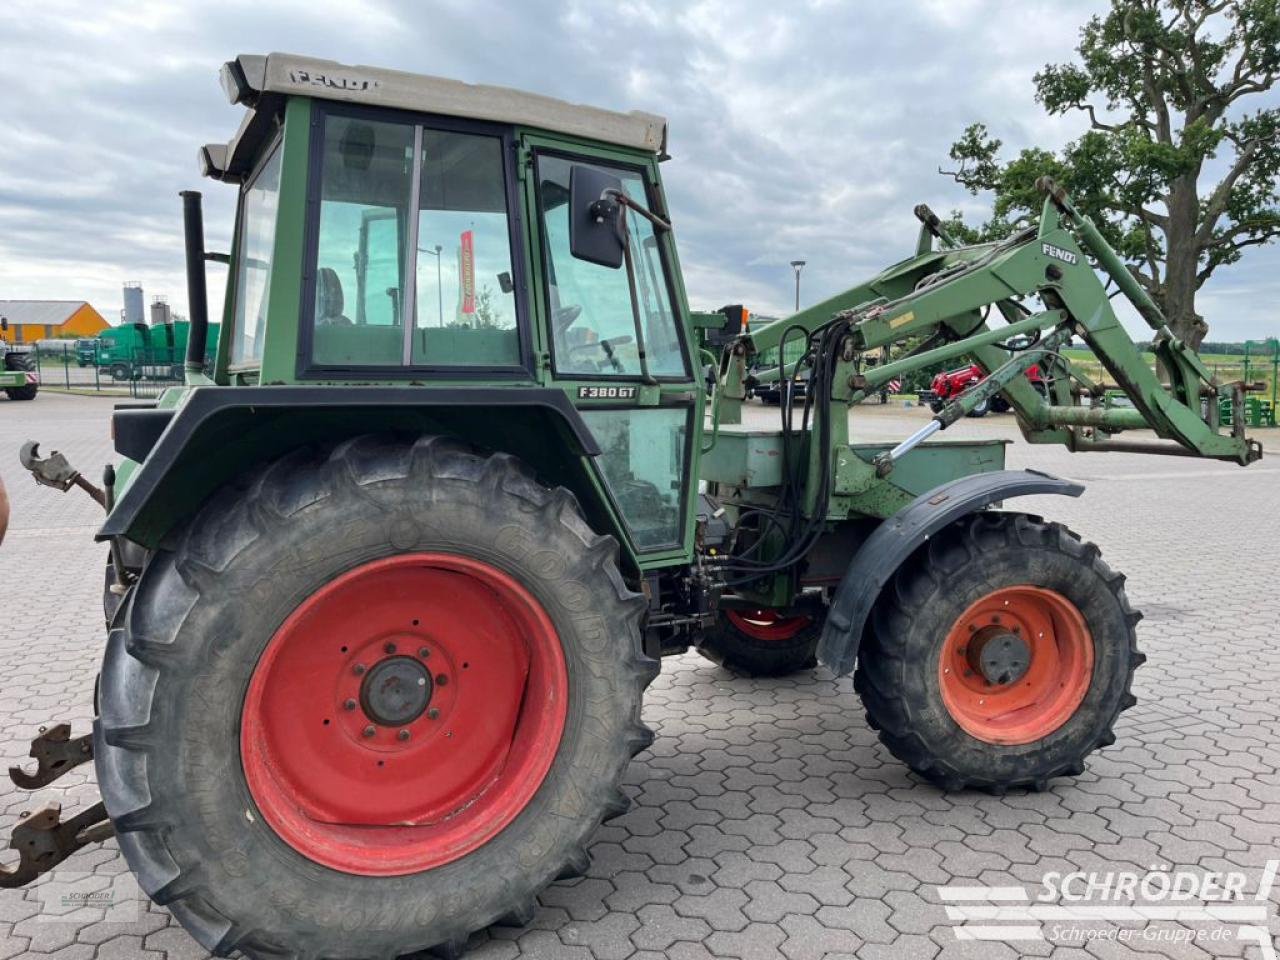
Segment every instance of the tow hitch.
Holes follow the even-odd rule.
[[[16,868],[0,867],[0,888],[23,886],[55,867],[74,852],[91,843],[100,842],[114,835],[114,828],[109,820],[103,803],[99,801],[65,822],[61,818],[61,805],[56,802],[47,803],[33,812],[24,810],[12,832],[9,847],[18,851],[20,860]],[[18,766],[10,767],[10,779],[21,789],[34,790],[48,785],[78,766],[93,759],[92,735],[87,734],[72,738],[69,724],[63,723],[50,728],[42,728],[31,744],[29,755],[37,761],[35,773],[29,773]]]
[[[114,835],[114,828],[108,819],[104,804],[100,801],[67,821],[61,821],[61,805],[55,802],[47,804],[34,812],[24,811],[13,831],[9,846],[19,852],[20,860],[17,867],[12,869],[0,866],[0,889],[24,886],[54,867],[76,851],[89,844],[107,839]]]

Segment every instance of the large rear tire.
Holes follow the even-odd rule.
[[[428,437],[410,443],[364,436],[319,455],[301,451],[263,468],[245,486],[221,490],[168,548],[153,554],[109,637],[95,740],[97,775],[125,857],[148,895],[168,908],[206,950],[257,958],[390,957],[431,948],[455,953],[472,932],[498,921],[525,923],[542,886],[585,869],[587,841],[600,821],[627,808],[619,783],[629,759],[652,740],[640,719],[641,694],[658,669],[641,651],[642,598],[627,589],[617,569],[617,542],[590,531],[569,492],[540,486],[523,465],[507,455],[482,456],[448,439]]]
[[[785,616],[769,609],[725,609],[720,611],[715,625],[703,632],[697,648],[704,657],[740,675],[750,677],[780,677],[816,667],[816,648],[822,627],[822,619],[805,615]]]
[[[869,720],[888,749],[917,773],[949,790],[972,786],[1000,792],[1017,785],[1043,789],[1052,777],[1080,774],[1091,751],[1114,742],[1113,726],[1120,713],[1137,702],[1130,691],[1134,671],[1145,659],[1136,646],[1135,626],[1141,617],[1126,601],[1123,576],[1109,569],[1096,549],[1062,526],[1025,515],[993,512],[967,517],[928,541],[896,574],[877,603],[862,643],[855,681]]]
[[[13,352],[5,355],[4,360],[4,368],[11,371],[35,372],[36,366],[33,354]],[[19,401],[29,401],[36,398],[38,391],[38,385],[34,383],[29,383],[21,387],[6,388],[4,391],[10,400]]]

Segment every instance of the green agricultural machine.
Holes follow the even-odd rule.
[[[33,352],[11,349],[5,342],[9,329],[8,319],[0,318],[0,391],[4,392],[9,399],[22,401],[35,399],[38,392],[38,378]]]
[[[66,821],[54,804],[21,819],[12,839],[22,858],[0,881],[17,887],[112,832],[142,888],[211,952],[260,958],[393,957],[425,949],[454,955],[487,924],[526,922],[544,885],[583,872],[592,831],[628,806],[620,784],[627,762],[652,741],[640,710],[660,657],[696,647],[741,673],[779,675],[820,662],[853,682],[886,748],[943,790],[1043,788],[1110,742],[1141,657],[1123,577],[1069,529],[1006,505],[1026,494],[1081,495],[1080,484],[1006,466],[1004,442],[942,440],[947,427],[999,393],[1031,442],[1253,462],[1262,452],[1239,428],[1217,424],[1218,399],[1244,388],[1215,382],[1067,195],[1046,181],[1042,218],[1005,242],[954,246],[925,208],[915,254],[827,302],[754,330],[737,310],[690,313],[658,166],[667,150],[666,121],[645,113],[615,113],[503,89],[275,54],[237,57],[221,71],[229,101],[247,108],[234,139],[202,150],[203,174],[236,187],[240,199],[230,255],[205,253],[199,193],[184,194],[191,329],[185,386],[114,412],[116,463],[99,487],[29,443],[22,460],[42,483],[88,488],[108,508],[97,537],[110,547],[104,594],[108,629],[91,734],[52,726],[31,745],[37,772],[13,771],[20,786],[41,787],[92,758],[103,801]],[[852,407],[913,369],[967,358],[986,375],[898,444],[859,442]],[[756,356],[781,357],[778,377],[807,379],[803,405],[782,404],[776,427],[742,422]],[[207,327],[205,262],[229,262],[229,287],[213,375],[202,372]],[[1114,315],[1100,274],[1152,325],[1164,377],[1154,374]],[[1060,352],[1071,336],[1089,343],[1115,383],[1090,382]],[[1054,386],[1047,397],[1026,379],[1034,364]],[[1105,389],[1122,389],[1132,406],[1105,407]]]

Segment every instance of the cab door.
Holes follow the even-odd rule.
[[[587,165],[617,177],[629,198],[664,218],[666,214],[654,157],[623,151],[609,151],[526,134],[522,141],[522,168],[529,211],[542,356],[548,380],[567,391],[603,450],[592,464],[624,526],[629,546],[643,568],[687,561],[692,548],[694,477],[703,398],[695,378],[686,302],[671,235],[633,212],[624,219],[632,263],[615,269],[573,257],[570,247],[570,180],[574,166]]]

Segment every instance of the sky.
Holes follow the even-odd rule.
[[[1106,4],[1091,0],[697,1],[644,0],[231,0],[174,2],[93,0],[6,0],[0,7],[0,298],[87,299],[115,323],[124,281],[136,281],[186,313],[179,189],[203,189],[208,249],[227,250],[234,207],[234,188],[198,177],[197,147],[231,138],[243,109],[228,105],[216,80],[219,65],[239,53],[289,52],[515,87],[613,109],[642,109],[669,117],[671,158],[663,172],[691,304],[696,310],[740,302],[765,315],[789,313],[794,290],[790,260],[804,259],[801,298],[807,304],[850,287],[912,251],[917,225],[911,211],[916,202],[982,219],[992,198],[973,197],[940,173],[950,145],[970,122],[983,121],[1010,152],[1032,144],[1054,149],[1084,131],[1083,116],[1048,117],[1035,102],[1031,75],[1046,63],[1070,59],[1079,25]],[[1197,298],[1215,340],[1280,334],[1280,245],[1252,249],[1238,265],[1220,269]],[[209,273],[215,313],[224,287],[224,271]]]

